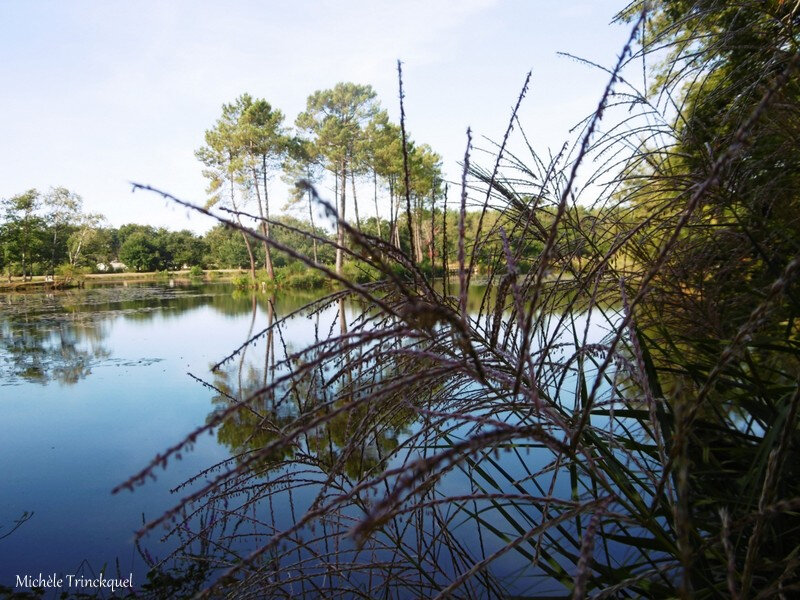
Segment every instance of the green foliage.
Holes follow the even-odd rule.
[[[164,268],[165,264],[165,257],[161,252],[159,247],[153,239],[153,236],[144,231],[134,231],[125,237],[124,241],[120,247],[119,258],[127,267],[136,271],[156,271]]]
[[[394,229],[397,245],[410,244],[406,230],[393,220],[406,185],[403,175],[403,153],[399,127],[390,122],[371,86],[343,82],[328,90],[318,91],[308,97],[307,108],[297,119],[297,126],[308,138],[290,136],[283,126],[284,114],[264,100],[244,94],[222,107],[221,115],[205,135],[205,145],[196,152],[209,182],[209,206],[219,203],[224,196],[235,210],[256,199],[259,215],[270,216],[268,184],[272,171],[282,166],[288,178],[319,179],[322,165],[339,178],[339,212],[344,215],[346,189],[354,184],[355,178],[371,173],[374,178],[376,211],[378,179],[389,184],[391,202],[398,201],[388,222],[373,215],[358,218],[367,233],[384,238]],[[0,268],[9,273],[20,269],[29,276],[34,262],[38,273],[66,260],[72,265],[93,267],[119,260],[135,271],[176,269],[196,265],[236,268],[265,264],[268,268],[289,266],[295,260],[264,243],[248,239],[239,232],[215,228],[200,238],[187,231],[174,232],[131,223],[117,228],[103,227],[101,216],[81,213],[81,197],[65,188],[54,188],[42,197],[35,189],[4,202],[6,219],[0,226]],[[422,246],[427,245],[429,254],[435,254],[435,231],[427,231],[426,200],[441,194],[440,158],[427,146],[408,143],[414,236],[422,259]],[[315,225],[312,199],[295,193],[291,203],[308,199],[308,220],[279,216],[280,221],[298,230],[309,231],[321,239],[315,240],[285,227],[270,227],[266,221],[259,222],[261,232],[325,265],[334,263],[337,252],[326,242],[330,234]],[[339,244],[347,243],[340,231]]]
[[[373,267],[362,261],[352,260],[344,262],[342,272],[343,276],[349,280],[360,284],[367,283],[379,280],[381,276],[380,272]]]
[[[330,280],[316,270],[305,267],[299,263],[295,262],[290,265],[276,269],[275,279],[279,288],[286,289],[305,289],[310,290],[322,288],[330,283]]]
[[[120,227],[118,234],[121,243],[118,255],[120,260],[129,268],[138,271],[180,270],[186,266],[203,265],[209,252],[207,241],[186,230],[171,232],[162,228],[158,229],[148,226],[131,224]]]
[[[117,231],[100,227],[103,218],[98,215],[89,215],[80,219],[79,223],[67,237],[66,246],[70,264],[94,268],[100,263],[109,264],[116,255],[118,248],[114,247],[114,235]]]
[[[296,230],[292,230],[278,225],[271,227],[271,237],[277,241],[291,248],[304,256],[313,256],[313,240],[300,232],[309,232],[324,240],[329,240],[329,235],[325,230],[318,227],[313,229],[308,222],[289,216],[281,216],[275,220]],[[335,251],[330,244],[318,243],[317,248],[318,262],[322,264],[334,264]],[[273,261],[276,266],[287,266],[296,260],[279,251],[273,251]]]
[[[222,105],[222,115],[211,129],[207,130],[205,137],[206,144],[196,152],[196,156],[206,167],[203,173],[209,181],[207,206],[213,206],[220,201],[223,188],[227,185],[231,207],[236,211],[248,201],[255,191],[261,232],[268,239],[270,235],[268,219],[270,213],[268,183],[272,169],[279,165],[289,150],[291,140],[282,127],[284,117],[281,111],[273,108],[265,99],[253,99],[249,94],[243,94],[232,103]],[[255,270],[256,259],[249,239],[243,238],[251,271]],[[266,268],[271,273],[273,268],[270,248],[266,242],[261,242]],[[235,212],[235,219],[241,224],[240,216]],[[241,197],[237,205],[237,187]]]
[[[674,125],[673,147],[651,149],[627,192],[644,215],[665,215],[642,232],[660,242],[655,248],[642,245],[636,256],[655,274],[638,319],[651,371],[675,414],[675,421],[664,429],[680,443],[681,454],[676,458],[679,490],[691,503],[676,506],[684,521],[678,529],[679,560],[684,578],[680,593],[711,596],[715,587],[743,597],[773,597],[792,587],[786,573],[794,568],[800,535],[800,520],[788,506],[767,518],[763,514],[768,505],[800,496],[795,466],[799,457],[797,410],[798,281],[794,262],[800,254],[800,81],[797,76],[797,5],[789,2],[663,0],[648,23],[645,51],[660,56],[666,46],[670,54],[660,67],[656,87],[663,96],[681,97],[684,107]],[[659,265],[658,247],[668,243],[663,232],[679,227],[681,215],[686,223]]]
[[[312,136],[313,144],[312,155],[318,156],[325,162],[326,168],[337,173],[347,169],[352,162],[363,139],[363,129],[379,112],[376,94],[371,86],[351,83],[338,83],[334,88],[315,92],[308,97],[306,110],[297,117],[296,124],[299,129],[304,130]]]
[[[92,270],[87,267],[80,267],[67,263],[56,266],[55,273],[56,277],[65,280],[70,281],[83,279]]]
[[[30,275],[30,265],[43,249],[46,243],[45,224],[42,218],[37,215],[41,200],[40,195],[34,188],[23,193],[2,201],[2,206],[5,222],[0,233],[0,244],[2,244],[3,264],[19,263],[22,277]]]
[[[46,263],[37,261],[32,263],[31,262],[29,274],[35,276],[40,276],[45,274],[49,269],[49,265]]]
[[[232,198],[235,177],[243,167],[242,162],[241,149],[237,132],[238,122],[244,109],[244,100],[241,96],[235,103],[222,105],[222,115],[216,122],[214,127],[206,131],[205,136],[206,145],[194,152],[196,156],[204,165],[203,175],[209,180],[209,186],[207,190],[209,197],[207,206],[212,206],[218,203],[224,190],[225,183],[229,181]]]
[[[63,187],[56,187],[43,197],[44,217],[52,236],[50,243],[50,270],[51,274],[64,255],[64,249],[66,238],[63,234],[63,229],[67,226],[77,222],[81,214],[82,202],[81,197]]]
[[[437,277],[441,277],[443,271],[441,265],[434,265],[427,256],[418,266],[419,270],[428,278]]]
[[[205,239],[209,249],[208,264],[218,268],[246,268],[249,264],[249,260],[246,247],[239,233],[221,225],[217,225],[206,234]]]
[[[164,253],[168,258],[168,262],[169,268],[176,269],[184,268],[184,266],[199,266],[203,264],[208,251],[208,246],[203,238],[200,238],[188,230],[184,230],[176,232],[169,232],[159,231],[159,238],[163,238],[162,244]]]
[[[254,287],[254,281],[249,274],[242,273],[235,276],[232,281],[233,285],[237,288],[242,289],[246,289]]]

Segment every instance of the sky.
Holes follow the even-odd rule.
[[[413,140],[428,144],[443,157],[445,176],[452,181],[459,181],[468,125],[472,128],[476,146],[488,147],[481,136],[500,141],[528,70],[533,82],[518,117],[537,152],[560,148],[571,127],[594,110],[608,78],[603,72],[557,53],[568,52],[607,66],[613,65],[629,34],[628,26],[610,23],[625,1],[467,0],[411,0],[205,1],[107,0],[82,1],[0,0],[0,199],[34,188],[65,187],[83,196],[85,211],[102,213],[113,227],[132,222],[203,232],[213,224],[208,218],[187,213],[150,194],[131,192],[130,182],[148,184],[195,203],[204,203],[206,183],[194,153],[226,104],[246,91],[282,110],[291,126],[312,92],[346,81],[372,85],[394,121],[399,119],[396,60],[403,60],[406,124]],[[276,177],[271,194],[277,209],[285,203],[286,192]],[[472,159],[491,167],[491,159],[476,153]]]

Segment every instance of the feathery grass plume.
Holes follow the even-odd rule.
[[[798,434],[800,218],[800,92],[794,3],[665,0],[651,9],[636,1],[620,17],[632,20],[632,33],[614,66],[596,109],[575,129],[575,137],[552,156],[534,152],[517,113],[524,86],[489,171],[476,163],[469,129],[457,209],[442,215],[442,287],[415,260],[413,231],[409,253],[347,224],[310,186],[303,187],[351,239],[342,250],[380,275],[371,283],[357,283],[240,223],[241,210],[214,217],[336,281],[340,288],[293,314],[278,317],[215,365],[215,409],[204,424],[118,488],[134,487],[208,431],[229,442],[232,455],[180,489],[187,496],[142,529],[142,533],[165,524],[185,541],[177,555],[207,567],[207,597],[454,597],[790,597],[800,586]],[[248,372],[246,349],[274,332],[282,341],[259,372],[234,387],[224,378]],[[315,341],[298,348],[283,341],[282,327],[305,314],[314,319]],[[658,55],[667,59],[638,89],[628,72]],[[457,248],[459,296],[449,296],[447,239]],[[138,184],[207,215],[210,211]],[[281,522],[279,506],[290,507],[291,520]],[[488,285],[476,284],[479,265]]]

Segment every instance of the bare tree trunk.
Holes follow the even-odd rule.
[[[346,184],[347,172],[346,165],[342,163],[341,177],[340,184],[341,188],[339,191],[339,220],[345,221],[346,196]],[[337,224],[337,240],[336,263],[336,273],[342,276],[343,260],[344,234],[344,229]]]
[[[376,221],[377,225],[378,237],[382,239],[382,231],[380,217],[378,209],[377,194],[377,172],[373,169],[374,195],[374,200],[376,215]]]
[[[81,232],[77,246],[74,253],[68,250],[68,256],[71,266],[76,266],[78,258],[79,258],[83,242],[87,234],[87,230],[84,228]]]
[[[269,220],[269,202],[267,181],[266,160],[266,155],[262,155],[262,171],[264,195],[264,212],[263,216],[267,219],[262,221],[262,228],[264,236],[268,239],[270,238],[268,218]],[[271,256],[271,250],[267,242],[264,243],[265,255],[265,264],[269,278],[274,281],[274,271]]]
[[[26,258],[29,241],[29,224],[26,217],[23,227],[22,231],[23,233],[22,237],[22,241],[20,253],[21,257],[22,277],[24,283],[27,279],[27,271]]]
[[[310,188],[307,193],[308,199],[308,203],[310,223],[312,231],[315,235],[315,229],[313,213],[312,206],[312,196]],[[312,238],[313,246],[313,254],[314,262],[318,264],[317,249],[317,243],[315,238]],[[310,175],[309,178],[310,181]]]
[[[447,196],[448,188],[445,184],[442,223],[442,257],[443,279],[443,293],[445,296],[449,295],[449,279],[447,255],[447,225],[446,221],[447,211]]]
[[[256,269],[254,257],[249,239],[244,231],[240,230],[243,239],[248,253],[250,265],[251,277],[254,282],[256,278]],[[230,198],[232,207],[236,214],[237,223],[241,226],[243,226],[241,220],[235,200],[235,191],[233,178],[231,175],[230,182]]]
[[[249,237],[242,231],[241,233],[246,246],[249,258],[250,264],[250,271],[252,280],[255,281],[256,277],[256,272],[255,261],[250,242]],[[240,226],[242,225],[241,221],[237,214],[237,220]]]
[[[351,170],[351,183],[355,215],[357,228],[360,232],[361,230],[360,221],[357,202],[356,189],[354,175],[354,171]]]
[[[54,278],[55,274],[56,247],[57,241],[57,233],[58,225],[56,222],[53,226],[53,243],[51,259],[51,274]]]
[[[435,195],[432,188],[431,203],[431,214],[430,229],[429,252],[429,257],[431,264],[433,272],[435,266],[434,261],[435,249],[434,245],[435,231]]]
[[[402,248],[401,247],[401,243],[399,229],[399,213],[401,205],[400,204],[400,198],[397,198],[397,202],[395,203],[394,228],[395,244],[398,249]]]
[[[412,229],[414,236],[413,244],[414,246],[414,257],[416,262],[419,263],[422,261],[422,246],[423,248],[422,239],[421,223],[422,219],[421,208],[421,203],[419,198],[415,198],[414,203],[414,210],[411,215],[412,221]]]
[[[348,328],[346,319],[345,304],[344,298],[340,298],[338,301],[338,308],[340,324],[340,331],[343,336],[348,333]]]
[[[258,179],[258,174],[255,168],[252,168],[251,171],[254,183],[260,220],[260,226],[263,236],[267,238],[267,234],[264,211],[262,206],[260,189]],[[265,269],[270,270],[268,269],[269,257],[269,248],[266,241],[262,240],[262,242],[265,254]]]
[[[389,222],[390,229],[389,236],[389,242],[394,244],[396,223],[394,216],[394,183],[390,175],[389,182],[390,201]]]

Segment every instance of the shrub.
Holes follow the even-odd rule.
[[[342,273],[344,277],[353,282],[361,284],[376,281],[380,278],[381,274],[378,270],[364,262],[360,261],[349,261],[344,263]]]
[[[61,264],[56,267],[55,272],[56,277],[65,281],[80,280],[86,277],[84,276],[92,271],[90,267],[81,267],[70,264]]]
[[[254,282],[250,274],[246,273],[241,273],[233,277],[232,282],[235,287],[240,289],[253,287]]]

